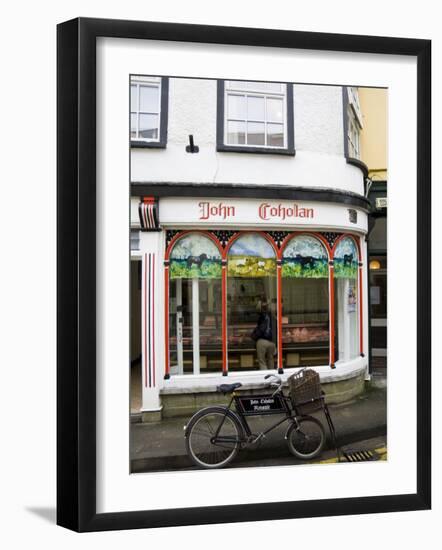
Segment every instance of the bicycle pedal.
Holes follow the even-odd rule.
[[[260,445],[265,436],[264,434],[252,434],[248,439],[248,445],[252,446],[253,445]]]

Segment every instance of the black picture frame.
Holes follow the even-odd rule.
[[[58,235],[57,248],[57,321],[58,325],[57,344],[57,524],[76,531],[93,531],[326,516],[419,510],[429,509],[431,505],[431,343],[430,339],[431,297],[430,291],[431,263],[431,187],[431,42],[427,40],[245,28],[81,18],[58,24],[57,98],[57,177],[58,181],[57,214]],[[417,62],[417,228],[417,414],[417,493],[369,497],[219,506],[193,508],[106,513],[96,513],[96,305],[96,155],[96,41],[97,37],[108,37],[304,49],[343,52],[391,54],[416,57]]]

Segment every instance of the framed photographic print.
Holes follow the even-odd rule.
[[[429,509],[430,499],[430,310],[430,64],[431,43],[426,40],[81,18],[58,25],[58,524],[77,531],[91,531]]]

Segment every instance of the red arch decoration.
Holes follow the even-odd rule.
[[[266,232],[258,230],[247,230],[245,231],[241,231],[234,235],[228,242],[224,250],[224,258],[222,259],[227,259],[230,249],[234,242],[243,236],[249,234],[256,234],[261,236],[269,242],[273,249],[275,253],[275,259],[278,259],[278,249],[274,241]]]
[[[221,255],[222,271],[222,350],[223,362],[222,371],[223,375],[228,375],[227,353],[227,261],[230,248],[237,239],[247,234],[256,234],[266,239],[273,248],[277,262],[277,305],[278,333],[277,339],[278,359],[278,372],[283,373],[282,348],[282,261],[284,249],[292,239],[301,236],[310,236],[318,240],[325,248],[329,262],[329,277],[330,345],[330,366],[334,369],[335,355],[335,345],[334,340],[335,336],[334,283],[334,272],[333,261],[335,252],[339,242],[349,236],[354,242],[358,252],[359,274],[359,342],[360,352],[363,357],[363,322],[362,307],[363,303],[362,280],[362,255],[360,239],[353,235],[345,233],[340,236],[331,247],[328,242],[320,233],[309,231],[292,231],[284,239],[279,248],[272,237],[263,230],[251,230],[239,231],[229,240],[224,248],[216,236],[206,230],[182,230],[172,238],[165,251],[165,271],[164,275],[165,293],[165,355],[166,359],[165,370],[165,378],[170,378],[169,349],[169,265],[170,255],[176,242],[188,234],[199,234],[205,236],[215,243]]]
[[[204,230],[184,230],[180,232],[173,237],[167,247],[165,253],[165,260],[170,260],[170,255],[176,243],[182,238],[188,235],[193,234],[197,234],[202,235],[207,237],[214,242],[218,249],[220,253],[221,259],[223,256],[223,250],[221,245],[217,238],[213,234],[208,231]]]
[[[178,233],[172,238],[165,251],[164,289],[165,303],[165,373],[164,378],[166,379],[170,378],[170,361],[169,338],[169,265],[170,255],[176,243],[182,238],[190,234],[197,234],[206,236],[214,242],[220,252],[221,260],[222,262],[223,252],[222,248],[216,237],[209,232],[204,230],[185,230]],[[223,373],[226,367],[225,360],[224,346],[226,345],[223,337]],[[225,328],[224,325],[225,319],[224,310],[223,308],[222,319],[222,326],[223,336]],[[222,280],[224,277],[224,268],[222,274]],[[224,284],[222,281],[222,293]]]
[[[280,343],[282,337],[281,324],[282,309],[281,308],[282,303],[281,280],[281,269],[279,251],[273,239],[268,234],[263,231],[248,230],[239,232],[230,239],[227,244],[224,251],[224,257],[223,276],[225,272],[223,282],[225,289],[222,294],[223,319],[225,316],[225,334],[223,331],[223,347],[226,341],[226,355],[223,354],[223,366],[225,356],[226,370],[223,369],[223,374],[227,375],[227,280],[226,263],[231,246],[242,236],[249,234],[259,235],[268,241],[274,251],[277,262],[277,319],[278,333],[277,338],[278,360],[278,371],[282,373],[282,355],[280,355]]]
[[[295,238],[299,236],[310,236],[320,241],[324,247],[327,253],[328,259],[330,262],[332,251],[328,242],[323,236],[318,233],[306,231],[300,231],[298,232],[289,233],[282,243],[280,251],[282,259],[284,250],[290,241]]]
[[[333,259],[334,259],[335,252],[338,245],[344,238],[350,238],[354,242],[357,249],[358,255],[358,261],[361,261],[361,249],[359,239],[357,238],[352,234],[345,233],[336,239],[336,240],[331,250]]]
[[[289,242],[298,237],[305,236],[309,236],[316,239],[324,246],[327,256],[329,267],[329,363],[332,369],[334,368],[335,352],[335,346],[334,342],[335,338],[335,325],[334,321],[335,317],[334,304],[334,273],[333,266],[330,261],[331,260],[332,250],[326,239],[318,233],[306,231],[299,231],[288,234],[282,243],[280,251],[281,259],[283,258],[283,253]],[[283,371],[282,358],[282,288],[281,291],[281,303],[280,307],[281,313],[278,325],[279,329],[278,346],[281,348],[278,350],[279,370]],[[280,283],[280,287],[282,287],[282,280]]]

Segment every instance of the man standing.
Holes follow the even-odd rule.
[[[260,370],[274,369],[274,357],[276,353],[276,347],[273,341],[273,322],[268,301],[265,297],[261,303],[261,312],[258,319],[257,325],[252,333],[252,337],[256,342],[257,357]]]

